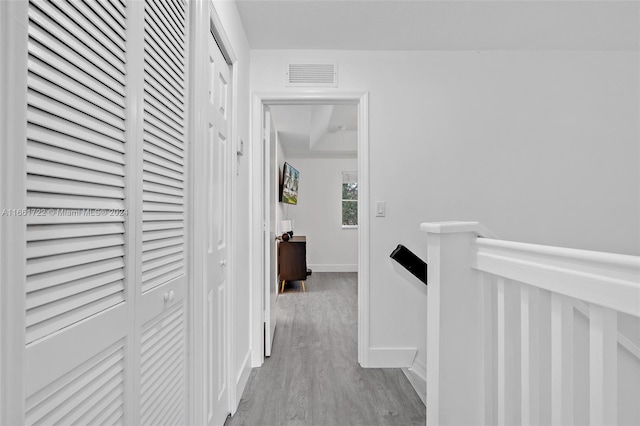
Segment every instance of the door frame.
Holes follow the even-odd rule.
[[[233,414],[237,406],[238,398],[234,372],[236,367],[235,355],[235,309],[236,255],[235,251],[236,215],[237,162],[233,161],[238,135],[237,115],[238,95],[237,85],[238,77],[237,57],[212,0],[190,1],[190,54],[189,63],[191,67],[189,93],[190,97],[189,112],[190,163],[189,180],[195,182],[199,172],[203,170],[205,157],[203,151],[208,139],[207,120],[206,116],[208,97],[200,82],[208,82],[208,40],[212,34],[230,68],[229,95],[229,139],[230,145],[227,171],[229,186],[228,196],[227,227],[228,244],[227,285],[224,303],[226,326],[224,348],[227,360],[224,371],[228,395],[227,408],[229,413]],[[189,229],[191,257],[189,261],[190,280],[189,285],[190,295],[189,337],[191,344],[189,375],[192,383],[189,390],[190,400],[191,420],[193,424],[207,424],[204,399],[206,394],[204,376],[205,367],[204,350],[204,324],[206,320],[203,302],[206,298],[203,286],[203,258],[198,251],[203,245],[203,235],[194,231],[203,227],[202,218],[195,213],[206,208],[206,197],[191,186],[190,220],[191,224]]]
[[[251,338],[252,348],[251,357],[252,367],[260,367],[264,361],[264,311],[263,306],[265,283],[265,273],[263,261],[265,257],[264,227],[265,223],[263,211],[265,193],[262,180],[264,176],[264,156],[266,152],[262,134],[264,126],[264,106],[283,105],[351,104],[358,107],[358,177],[359,181],[358,208],[358,362],[363,367],[369,367],[369,331],[370,327],[369,302],[370,208],[369,191],[369,92],[348,92],[319,90],[312,92],[256,92],[252,94],[251,134],[252,138],[250,183],[251,187],[251,224],[250,237],[251,289]]]
[[[27,79],[28,4],[24,2],[0,2],[0,55],[6,65],[0,67],[0,95],[3,101],[0,107],[0,180],[0,209],[23,209],[26,204],[26,145],[21,141],[26,141]],[[25,401],[24,397],[25,335],[25,309],[26,297],[24,289],[26,277],[26,264],[25,259],[26,245],[18,242],[26,242],[26,222],[24,216],[0,216],[0,315],[2,319],[0,323],[0,424],[24,424]]]

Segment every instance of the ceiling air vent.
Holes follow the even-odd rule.
[[[286,86],[322,87],[337,87],[337,63],[326,63],[322,64],[316,63],[293,63],[287,65],[286,74]]]

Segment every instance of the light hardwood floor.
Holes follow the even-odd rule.
[[[299,282],[287,283],[284,294],[279,295],[277,302],[277,323],[272,354],[260,368],[253,369],[236,414],[226,422],[224,426],[249,425],[254,426],[299,425],[425,425],[425,407],[400,369],[363,369],[357,362],[357,273],[313,273],[306,282],[306,293],[302,293]]]

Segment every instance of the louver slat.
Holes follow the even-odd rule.
[[[123,157],[121,152],[111,150],[95,144],[89,144],[80,139],[58,133],[50,129],[33,125],[27,129],[28,144],[27,148],[29,157],[49,159],[53,162],[68,164],[122,176],[124,176],[124,170]]]
[[[64,156],[68,152],[61,152],[57,159],[60,162],[54,162],[51,156],[47,156],[47,154],[54,152],[53,158],[56,153],[54,149],[48,149],[47,145],[28,144],[27,152],[31,155],[27,162],[27,170],[30,174],[49,177],[56,177],[65,179],[124,188],[124,172],[123,167],[116,165],[111,169],[111,173],[99,171],[104,162],[94,159],[79,155],[69,155],[67,160]]]
[[[28,108],[29,123],[31,128],[27,128],[27,135],[34,131],[33,127],[44,129],[43,131],[52,133],[51,137],[45,140],[45,143],[53,144],[52,140],[57,137],[68,141],[68,150],[76,148],[71,146],[77,142],[81,145],[85,145],[86,149],[91,149],[92,146],[97,145],[111,150],[121,154],[124,150],[121,141],[109,137],[85,127],[69,125],[66,121],[60,120],[54,115],[48,113],[35,108]],[[124,156],[119,156],[119,163],[124,165]],[[75,152],[83,152],[81,148]],[[54,135],[56,131],[58,135]]]
[[[178,82],[172,73],[167,69],[168,65],[160,58],[149,52],[149,49],[145,49],[144,57],[145,59],[145,67],[149,66],[149,74],[164,88],[172,93],[181,103],[184,102],[182,85]]]
[[[142,261],[142,291],[146,292],[159,285],[184,275],[184,207],[185,107],[185,39],[184,14],[178,13],[182,6],[181,1],[159,2],[147,1],[145,5],[145,49],[144,78],[145,82],[143,128],[143,186]]]
[[[86,55],[90,55],[94,54],[101,58],[107,63],[109,68],[113,68],[120,72],[123,76],[125,72],[124,65],[124,55],[122,50],[116,48],[115,53],[104,46],[111,44],[108,37],[99,32],[93,34],[93,39],[94,43],[87,44],[83,41],[87,35],[85,28],[93,27],[95,23],[90,23],[84,16],[76,12],[68,3],[58,2],[54,5],[43,1],[36,1],[37,6],[43,13],[38,21],[35,18],[37,14],[33,14],[34,19],[39,23],[44,24],[43,26],[48,29],[43,18],[46,15],[63,26],[71,37],[71,48]],[[58,37],[61,32],[52,31]],[[98,62],[94,57],[93,62]]]
[[[184,409],[183,401],[185,369],[184,358],[184,314],[182,305],[178,305],[172,310],[167,312],[147,326],[142,335],[141,374],[142,399],[141,404],[141,424],[164,424],[159,419],[175,416],[178,412],[182,413]]]
[[[175,40],[169,39],[166,33],[161,30],[156,23],[158,19],[154,14],[151,6],[149,15],[145,25],[145,40],[147,48],[151,48],[150,53],[159,58],[161,63],[165,64],[173,73],[175,77],[179,80],[181,75],[184,71],[184,61],[180,58],[184,55],[184,51],[176,44]],[[178,81],[179,85],[182,82]]]
[[[75,87],[69,87],[66,89],[53,85],[47,80],[33,73],[31,73],[28,79],[29,88],[50,98],[55,99],[66,106],[73,106],[73,109],[80,111],[91,111],[94,116],[90,118],[99,120],[105,124],[120,130],[124,131],[122,118],[115,116],[106,109],[101,109],[93,108],[94,104],[94,99],[89,100],[75,94]],[[35,106],[41,106],[36,104]]]
[[[28,41],[27,148],[27,207],[39,213],[27,217],[26,343],[35,342],[124,301],[124,274],[125,146],[125,10],[124,5],[108,1],[75,3],[32,0],[29,5]],[[40,416],[31,411],[27,418],[40,418],[46,423],[60,421],[68,423],[80,418],[96,418],[104,414],[91,408],[103,396],[110,395],[112,401],[121,380],[106,376],[102,386],[92,381],[81,394],[70,394],[54,409]],[[117,412],[122,405],[115,404],[107,415]]]
[[[102,2],[106,7],[90,3],[78,2],[72,2],[68,4],[79,12],[78,19],[85,19],[101,31],[106,37],[103,41],[103,45],[122,60],[123,64],[125,61],[124,57],[125,45],[124,21],[121,23],[116,21],[113,17],[113,15],[122,17],[118,12],[97,14],[95,10],[101,11],[109,9],[110,2]],[[68,11],[67,14],[73,13],[70,8],[60,4],[60,7]]]
[[[126,13],[125,9],[126,7],[126,0],[119,0],[121,2],[100,0],[96,2],[87,2],[100,16],[108,22],[111,27],[116,28],[118,24],[123,30],[125,29]],[[99,9],[105,10],[106,14],[99,11]]]
[[[124,141],[124,131],[120,129],[115,128],[104,122],[99,119],[101,111],[80,111],[60,101],[54,100],[45,94],[37,92],[35,87],[30,87],[27,97],[29,106],[48,112],[49,114],[57,116],[59,120],[65,119],[62,123],[65,127],[73,127],[80,126],[91,130],[116,140]]]
[[[76,295],[76,297],[72,298],[67,297],[61,300],[51,303],[30,310],[26,320],[28,326],[37,324],[47,319],[56,317],[83,307],[95,300],[103,299],[116,293],[123,290],[124,286],[123,281],[117,281],[99,287],[94,289],[88,290]]]
[[[91,403],[100,400],[103,395],[108,397],[112,407],[111,412],[123,407],[124,399],[124,355],[123,342],[118,342],[57,380],[45,388],[27,399],[26,424],[53,424],[57,423],[70,424],[75,420],[99,416],[101,405]]]
[[[55,74],[58,72],[62,73],[67,77],[74,80],[76,84],[84,86],[92,90],[99,95],[108,99],[124,109],[124,98],[121,93],[117,93],[112,90],[103,90],[109,88],[97,77],[87,78],[87,73],[70,61],[68,56],[64,58],[52,50],[35,39],[29,39],[29,47],[30,59],[37,58],[51,67],[51,71],[46,71],[48,75]]]
[[[82,71],[84,66],[89,69],[92,75],[98,80],[117,93],[124,95],[124,75],[117,70],[106,61],[92,51],[79,45],[61,31],[55,31],[60,25],[37,12],[32,12],[29,17],[34,19],[34,25],[30,25],[29,32],[30,37],[61,57]],[[76,47],[79,51],[74,50],[70,45]],[[51,34],[51,32],[56,32],[56,34]],[[29,9],[33,11],[34,7]]]
[[[83,99],[124,120],[124,112],[121,106],[116,105],[114,102],[97,93],[93,90],[78,83],[67,75],[53,69],[36,57],[34,56],[29,58],[29,67],[33,74],[46,78],[47,82],[52,83],[67,91],[76,95],[74,99]]]
[[[145,81],[154,86],[168,99],[172,101],[178,110],[184,111],[184,99],[181,93],[181,91],[174,86],[171,79],[167,80],[163,72],[162,68],[155,59],[153,59],[146,51],[144,55],[145,61]]]
[[[50,303],[51,300],[61,300],[75,294],[79,294],[111,283],[122,281],[124,278],[123,270],[118,269],[109,271],[86,278],[47,288],[34,292],[27,305],[27,309],[35,308]]]
[[[177,14],[176,22],[178,22],[182,28],[184,28],[185,16],[186,2],[182,1],[177,1],[161,0],[164,5],[168,6],[169,9]]]
[[[177,98],[172,96],[168,91],[164,90],[158,82],[150,75],[146,75],[144,83],[144,92],[163,104],[172,115],[174,114],[175,121],[180,121],[183,117],[182,113],[183,111],[181,102]],[[180,114],[175,114],[175,110],[180,111]]]
[[[164,23],[168,23],[172,30],[169,35],[179,44],[182,45],[184,42],[184,38],[183,29],[184,31],[183,19],[182,17],[178,17],[173,13],[171,11],[171,7],[164,2],[154,2],[150,5],[155,8],[157,16],[161,17]]]

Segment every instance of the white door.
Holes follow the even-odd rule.
[[[213,36],[210,33],[208,42],[209,70],[208,139],[206,148],[207,190],[207,227],[205,261],[205,292],[206,296],[205,317],[205,364],[206,374],[205,385],[207,421],[211,425],[222,425],[229,412],[228,391],[226,374],[228,361],[226,348],[227,346],[225,301],[228,279],[227,257],[228,253],[228,237],[229,178],[228,174],[230,157],[229,130],[229,68]]]
[[[25,303],[25,337],[24,392],[25,404],[24,423],[113,423],[124,420],[126,364],[130,356],[126,346],[133,330],[128,316],[132,311],[129,296],[133,284],[127,281],[127,237],[126,194],[130,184],[125,175],[126,153],[131,147],[126,138],[126,52],[125,48],[127,7],[109,2],[103,10],[82,4],[31,2],[22,4],[28,11],[28,41],[26,206],[36,213],[27,217]],[[84,40],[93,50],[77,42],[75,35]],[[4,388],[6,398],[12,390]]]
[[[23,4],[25,16],[12,17],[24,21],[28,31],[28,69],[26,121],[26,206],[34,213],[26,219],[26,252],[24,354],[24,393],[13,396],[24,401],[24,424],[182,424],[187,422],[187,352],[185,292],[187,283],[184,248],[185,139],[185,75],[187,6],[184,0],[151,1],[49,2],[34,0]],[[10,384],[2,383],[4,397],[11,392]]]
[[[185,113],[186,109],[187,5],[184,0],[159,1],[147,0],[144,4],[144,41],[142,138],[138,150],[142,170],[138,172],[138,199],[136,217],[137,244],[141,269],[136,279],[139,297],[136,301],[136,329],[139,334],[140,402],[139,423],[144,425],[183,424],[187,422],[188,357],[189,347],[187,336],[188,311],[186,301],[188,279],[185,250],[186,226],[186,162],[187,154]]]
[[[266,226],[265,233],[265,279],[264,304],[265,356],[270,356],[276,326],[275,305],[278,292],[277,247],[278,242],[276,238],[277,232],[277,216],[276,209],[279,190],[279,182],[277,162],[275,129],[272,120],[270,111],[265,107],[264,124],[264,142],[265,154],[264,159],[265,181],[265,222]]]

